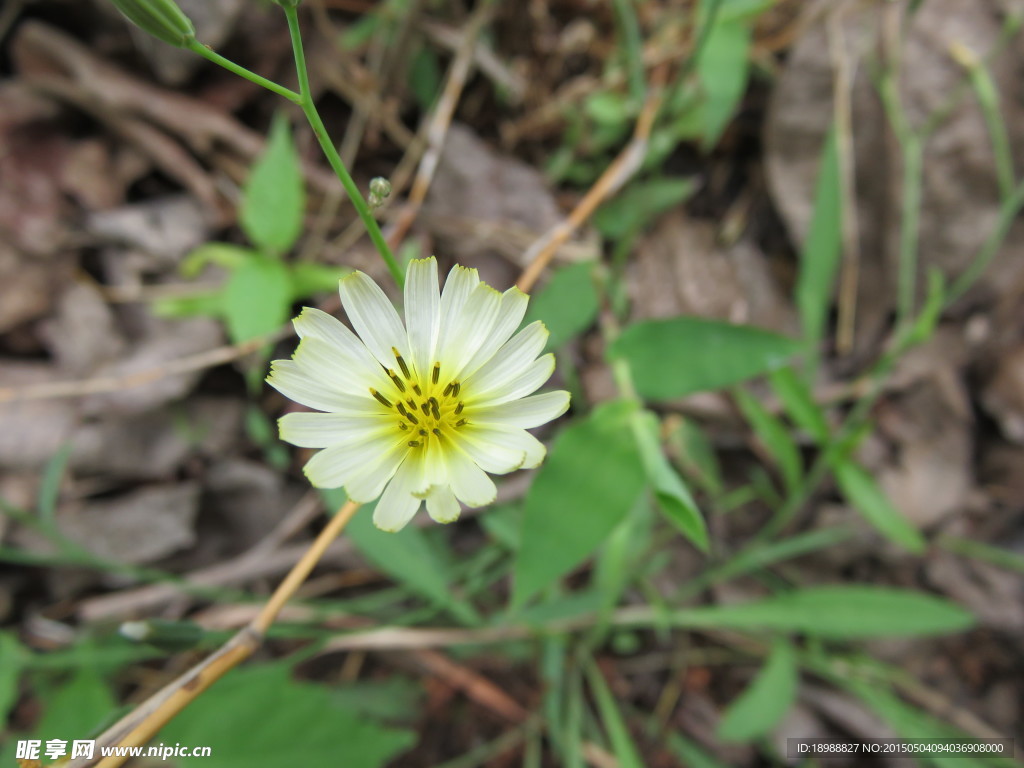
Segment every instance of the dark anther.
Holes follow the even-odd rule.
[[[437,384],[439,379],[440,369],[440,363],[435,363],[433,368],[432,375],[432,383]]]
[[[389,376],[401,392],[405,392],[406,388],[404,384],[401,379],[397,376],[393,370],[389,369],[388,368],[387,372]]]
[[[467,419],[462,419],[457,422],[456,422],[455,426],[458,427],[465,425],[467,423]]]
[[[408,446],[411,447],[419,447],[423,444],[420,441],[416,440],[410,440],[412,441],[408,441]]]
[[[408,367],[403,358],[397,349],[398,348],[393,347],[392,350],[404,376],[407,380],[411,378],[411,374]]]
[[[376,390],[370,387],[370,391],[373,397],[379,401],[380,403],[389,408],[393,407],[392,403],[388,400]]]
[[[464,403],[463,402],[459,402],[454,410],[454,414],[458,415],[459,414],[463,411],[464,407]]]

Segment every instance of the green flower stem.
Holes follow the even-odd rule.
[[[297,7],[286,7],[282,7],[286,15],[294,53],[300,91],[298,103],[306,116],[329,163],[341,182],[375,246],[388,267],[397,285],[401,288],[404,284],[404,273],[394,257],[366,201],[348,171],[337,150],[328,135],[326,129],[313,101],[309,86],[308,74],[301,37]]]
[[[297,104],[301,105],[302,100],[300,94],[254,73],[247,69],[218,54],[207,46],[192,38],[188,41],[187,46],[192,51],[231,72],[273,92]]]

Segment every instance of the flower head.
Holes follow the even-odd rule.
[[[392,532],[403,528],[425,500],[429,516],[441,523],[457,519],[461,504],[476,508],[495,501],[496,487],[487,473],[502,474],[539,465],[545,454],[544,445],[526,431],[560,416],[569,406],[569,392],[558,391],[527,397],[547,381],[554,369],[553,354],[541,355],[549,333],[539,320],[513,335],[524,317],[528,296],[514,287],[502,294],[479,280],[477,270],[454,266],[440,294],[435,258],[411,261],[405,282],[405,325],[384,293],[365,273],[354,272],[340,281],[340,297],[355,333],[325,312],[307,307],[293,323],[301,340],[292,359],[274,361],[268,382],[287,397],[324,413],[292,413],[280,419],[280,438],[297,446],[322,449],[305,465],[305,473],[315,487],[344,487],[351,500],[366,503],[380,497],[373,518],[378,527]]]

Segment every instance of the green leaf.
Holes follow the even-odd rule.
[[[758,630],[771,629],[789,632],[800,632],[825,638],[842,639],[937,635],[966,630],[974,624],[974,617],[957,605],[930,595],[906,590],[858,586],[825,586],[802,589],[759,601],[740,604],[683,610],[673,613],[673,622],[682,626]]]
[[[770,383],[775,393],[779,398],[790,419],[799,427],[805,431],[821,446],[828,441],[830,429],[824,413],[814,400],[810,391],[806,385],[797,375],[792,367],[784,367],[771,372],[769,376]]]
[[[239,343],[272,332],[281,326],[289,318],[291,289],[287,268],[280,262],[267,258],[255,256],[233,271],[224,292],[224,312],[229,335],[233,343]]]
[[[670,732],[665,735],[666,746],[680,760],[681,764],[693,768],[729,768],[707,752],[695,742],[676,732]],[[659,734],[664,730],[660,723],[656,729],[649,726],[648,730]]]
[[[656,415],[648,411],[639,411],[634,414],[632,425],[647,477],[653,488],[658,505],[668,520],[689,540],[703,552],[707,552],[709,545],[707,529],[704,519],[686,485],[666,457],[661,447],[659,436],[660,426]]]
[[[60,487],[72,450],[72,444],[68,442],[60,447],[46,465],[41,480],[38,499],[38,511],[41,522],[50,529],[54,524],[57,504],[59,499]]]
[[[292,301],[302,299],[317,293],[329,291],[337,291],[339,280],[352,271],[347,268],[312,262],[299,261],[290,264],[290,273],[291,297]]]
[[[422,529],[410,525],[396,533],[383,532],[374,526],[372,520],[374,504],[368,504],[359,510],[346,527],[346,535],[373,565],[414,593],[423,596],[438,606],[449,610],[467,624],[478,623],[479,617],[469,604],[458,600],[451,586],[455,579],[448,564],[431,545]],[[330,509],[339,509],[346,499],[343,489],[323,490],[322,495]]]
[[[645,764],[632,738],[610,690],[603,676],[594,663],[590,662],[586,668],[588,681],[595,698],[600,716],[619,766],[623,768],[643,768]]]
[[[682,203],[693,195],[697,188],[697,182],[691,178],[677,178],[659,177],[651,180],[632,184],[597,210],[593,218],[594,225],[606,238],[615,240],[641,230],[663,212]]]
[[[841,683],[861,699],[903,739],[953,739],[967,741],[975,740],[952,727],[905,703],[888,690],[856,680],[842,679]],[[972,757],[970,753],[938,753],[920,756],[922,763],[943,768],[993,768],[997,766],[1016,768],[1021,764],[1009,758],[981,757]]]
[[[593,280],[593,263],[582,262],[559,269],[542,289],[531,296],[525,320],[526,324],[539,320],[543,321],[550,334],[546,349],[557,349],[576,335],[587,329],[593,323],[598,311],[598,296]]]
[[[835,127],[832,126],[825,143],[818,175],[814,209],[801,256],[801,263],[795,296],[805,340],[812,351],[816,352],[824,336],[827,314],[832,300],[833,288],[841,254],[842,226],[841,179]]]
[[[791,493],[797,488],[803,475],[803,461],[798,447],[790,435],[788,430],[782,422],[766,410],[758,401],[742,388],[737,388],[734,392],[736,401],[745,417],[753,428],[759,440],[779,467],[787,490]]]
[[[221,317],[224,301],[222,291],[218,291],[182,297],[157,299],[152,305],[153,313],[161,317],[180,318],[200,316]]]
[[[18,700],[18,686],[22,670],[25,652],[14,634],[3,630],[0,634],[0,658],[4,661],[0,666],[0,722],[6,722],[8,714]]]
[[[724,490],[724,483],[721,470],[714,447],[703,430],[691,419],[680,419],[676,428],[672,430],[669,436],[669,445],[676,453],[676,457],[683,467],[685,472],[703,489],[714,496],[720,495]]]
[[[721,740],[735,742],[747,742],[760,737],[769,735],[786,714],[795,699],[799,679],[796,655],[792,646],[786,640],[777,640],[764,667],[748,688],[730,704],[718,726],[717,735]]]
[[[844,496],[864,517],[869,523],[890,540],[916,554],[924,551],[926,544],[923,537],[892,504],[870,474],[854,461],[848,459],[836,463],[833,468],[837,482]]]
[[[277,768],[284,765],[314,766],[343,764],[347,768],[381,768],[415,743],[416,736],[410,731],[385,727],[365,717],[359,706],[334,696],[330,688],[293,680],[283,664],[236,669],[179,714],[164,730],[161,739],[164,743],[210,746],[211,756],[190,758],[175,757],[175,763],[213,768]]]
[[[213,242],[201,245],[189,253],[182,261],[179,267],[180,273],[185,277],[197,277],[207,265],[214,264],[228,270],[234,270],[258,254],[251,249],[229,243]]]
[[[564,429],[554,443],[545,462],[538,471],[525,500],[521,544],[516,558],[513,604],[519,607],[530,597],[576,567],[591,555],[628,513],[642,491],[645,483],[643,465],[634,442],[623,438],[628,432],[635,405],[627,402],[611,402],[598,407],[586,418]]]
[[[748,22],[719,16],[709,31],[696,62],[696,70],[704,92],[704,133],[702,145],[705,150],[715,146],[745,93],[749,70],[750,27]]]
[[[256,161],[245,184],[242,205],[239,215],[241,226],[251,241],[262,249],[273,254],[285,253],[296,241],[302,229],[305,204],[305,194],[299,158],[292,140],[290,128],[286,117],[280,112],[274,119],[266,149]]]
[[[780,366],[801,349],[798,342],[759,328],[693,317],[677,317],[666,320],[645,321],[627,327],[611,346],[610,354],[628,359],[638,392],[646,398],[664,399],[731,386]]]
[[[440,92],[443,74],[438,58],[432,47],[428,45],[422,45],[411,59],[407,76],[410,89],[420,109],[424,112],[429,110]]]

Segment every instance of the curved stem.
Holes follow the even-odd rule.
[[[404,273],[394,257],[368,205],[348,171],[337,150],[328,135],[326,129],[313,101],[309,86],[309,82],[298,17],[298,11],[296,7],[285,6],[283,9],[286,15],[293,48],[300,89],[298,104],[302,109],[329,163],[342,184],[374,244],[400,288],[404,285]]]
[[[297,104],[301,104],[301,97],[298,93],[254,73],[217,53],[207,46],[192,38],[188,43],[188,48],[194,52],[229,71],[263,87]]]

